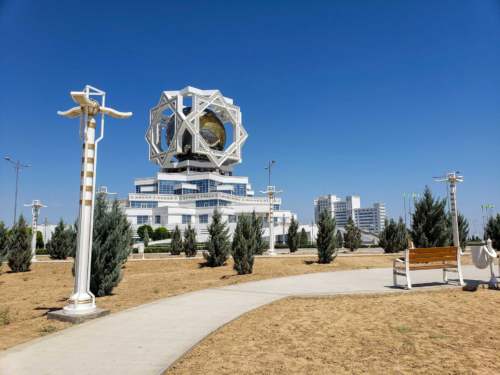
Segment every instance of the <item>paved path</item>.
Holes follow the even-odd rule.
[[[30,342],[0,353],[0,375],[17,375],[32,374],[45,375],[72,374],[76,375],[87,374],[159,374],[204,337],[222,325],[253,309],[287,296],[302,295],[316,295],[369,292],[385,292],[396,291],[392,286],[392,269],[370,269],[310,274],[266,280],[213,289],[208,289],[168,298],[88,322]],[[426,287],[418,287],[417,283],[433,283],[442,281],[440,270],[413,272],[412,279],[416,291]],[[464,266],[464,279],[489,280],[489,271]]]

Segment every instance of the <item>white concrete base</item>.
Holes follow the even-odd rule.
[[[58,320],[66,322],[69,322],[77,324],[89,320],[104,316],[109,314],[111,311],[99,308],[95,308],[88,311],[84,313],[74,313],[70,311],[64,309],[48,312],[47,317],[50,320]]]

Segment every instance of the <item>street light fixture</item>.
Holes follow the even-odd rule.
[[[31,167],[31,164],[25,164],[23,163],[19,160],[14,160],[9,156],[5,156],[4,159],[14,165],[14,167],[16,171],[16,180],[15,195],[14,208],[13,225],[16,223],[17,219],[17,209],[18,195],[19,175],[19,171],[24,168],[28,168]]]
[[[72,91],[71,96],[77,106],[65,111],[58,111],[59,115],[71,118],[80,117],[80,133],[83,143],[80,177],[81,175],[77,246],[75,261],[75,281],[73,294],[69,297],[69,303],[62,310],[50,312],[49,318],[73,321],[79,321],[82,316],[92,318],[107,312],[96,308],[95,297],[90,290],[90,272],[92,252],[93,215],[95,194],[96,168],[98,145],[104,136],[104,119],[106,115],[116,118],[127,118],[132,116],[132,112],[120,112],[105,106],[106,93],[87,84],[83,91]],[[100,114],[100,135],[96,140],[96,119]]]

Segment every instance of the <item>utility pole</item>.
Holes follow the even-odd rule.
[[[16,171],[16,177],[15,192],[14,209],[13,224],[14,226],[17,221],[17,209],[18,195],[19,175],[19,171],[22,169],[26,168],[31,167],[31,164],[25,164],[23,163],[19,160],[14,160],[9,156],[5,156],[4,159],[12,164],[13,164],[14,168]]]
[[[58,111],[59,115],[71,118],[80,117],[80,134],[82,141],[82,154],[80,172],[80,193],[78,226],[77,247],[75,259],[75,281],[73,294],[69,297],[69,303],[62,310],[50,312],[49,318],[64,320],[76,319],[83,316],[94,317],[101,315],[107,312],[96,308],[95,297],[90,290],[90,269],[92,253],[93,214],[94,208],[96,172],[98,144],[104,138],[104,114],[116,118],[127,118],[132,116],[132,112],[120,112],[105,106],[106,93],[87,84],[83,91],[72,91],[71,96],[77,106],[65,111]],[[100,114],[100,135],[96,140],[96,119]]]
[[[36,261],[36,242],[37,232],[39,213],[41,208],[44,208],[48,206],[43,205],[40,200],[33,200],[31,204],[26,204],[23,206],[28,207],[32,207],[32,239],[31,243],[32,257],[32,261]]]
[[[47,231],[48,219],[49,218],[45,217],[44,224],[44,247],[46,247],[48,241],[47,240]]]

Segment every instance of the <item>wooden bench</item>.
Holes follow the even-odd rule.
[[[459,281],[460,285],[464,285],[461,267],[461,252],[459,248],[451,246],[449,247],[421,248],[410,248],[405,250],[404,257],[400,258],[394,260],[393,269],[393,278],[394,286],[398,286],[397,281],[397,276],[405,276],[407,281],[406,288],[410,290],[412,286],[410,276],[410,271],[437,269],[443,269],[443,282],[448,283],[447,272],[453,272],[458,273]]]

